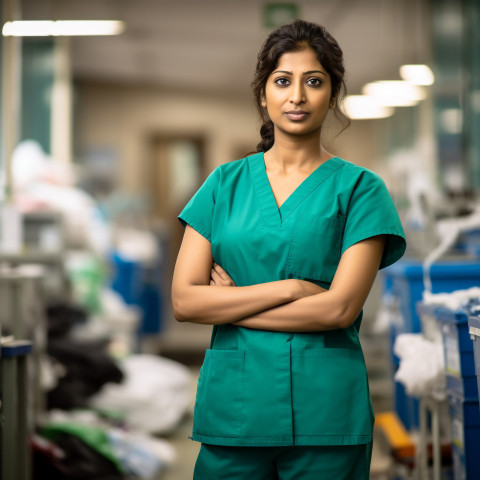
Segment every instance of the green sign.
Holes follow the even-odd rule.
[[[268,3],[264,5],[264,11],[263,15],[265,27],[270,28],[274,28],[285,23],[289,23],[295,19],[299,18],[299,9],[297,4],[291,3]]]

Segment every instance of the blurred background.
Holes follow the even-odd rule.
[[[198,445],[189,440],[197,377],[212,328],[174,321],[170,299],[170,283],[183,229],[176,216],[215,166],[244,157],[259,143],[259,122],[250,88],[258,50],[270,30],[297,17],[325,25],[344,50],[347,90],[344,106],[353,122],[344,133],[335,117],[328,117],[323,142],[329,152],[381,174],[397,206],[408,240],[406,257],[379,275],[366,305],[361,334],[377,418],[371,479],[480,478],[480,464],[474,452],[480,438],[477,379],[480,369],[476,354],[480,271],[480,32],[480,3],[475,0],[298,0],[294,1],[222,0],[2,0],[1,53],[0,265],[1,403],[1,480],[40,478],[150,479],[181,480],[191,478]]]

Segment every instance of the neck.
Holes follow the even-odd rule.
[[[320,132],[315,132],[311,135],[305,136],[287,136],[275,130],[275,142],[271,149],[266,152],[264,157],[271,168],[276,168],[285,172],[295,169],[307,170],[308,171],[313,169],[333,156],[327,152],[321,145],[320,140]]]

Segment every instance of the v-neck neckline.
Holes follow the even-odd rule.
[[[327,160],[321,164],[303,180],[287,198],[279,208],[278,206],[267,174],[263,151],[249,157],[248,158],[252,179],[264,220],[269,225],[282,225],[286,219],[297,207],[314,189],[343,164],[340,158],[335,156]]]

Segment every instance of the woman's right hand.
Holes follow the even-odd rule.
[[[294,296],[295,300],[314,295],[327,291],[326,289],[319,286],[314,283],[305,280],[297,279],[290,279],[289,281],[293,283],[294,292]]]
[[[290,282],[290,286],[293,291],[293,300],[297,300],[302,298],[321,293],[327,290],[311,282],[299,279],[290,279],[286,282]],[[212,266],[210,280],[210,286],[236,286],[233,280],[227,272],[219,265],[214,262]]]
[[[209,286],[236,286],[233,280],[230,276],[221,266],[214,262],[212,266],[210,277],[210,281]]]

